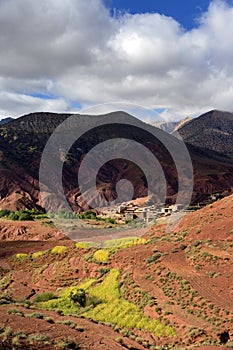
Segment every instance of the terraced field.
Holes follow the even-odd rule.
[[[87,242],[75,243],[62,237],[55,241],[33,241],[21,242],[16,240],[0,242],[0,315],[1,321],[0,329],[1,349],[90,349],[189,349],[193,348],[206,349],[228,349],[233,346],[233,294],[232,283],[233,261],[232,255],[233,249],[233,220],[232,215],[233,197],[228,197],[209,206],[186,216],[175,231],[167,234],[163,225],[154,226],[142,239],[134,238],[107,242],[101,248]]]

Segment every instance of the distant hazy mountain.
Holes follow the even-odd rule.
[[[8,118],[4,118],[0,120],[0,126],[1,126],[10,122],[11,121],[15,120],[14,119],[10,117],[6,117]]]
[[[181,127],[179,129],[179,134],[181,135],[185,142],[197,147],[204,149],[207,149],[224,154],[233,154],[233,113],[225,112],[216,110],[212,110],[198,117],[193,119]]]
[[[151,123],[151,125],[152,125],[163,130],[168,133],[172,133],[177,130],[192,119],[191,117],[188,117],[179,121],[173,122],[160,121]]]

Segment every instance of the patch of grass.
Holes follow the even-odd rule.
[[[95,279],[91,279],[84,282],[78,286],[72,286],[61,291],[57,299],[39,303],[39,307],[47,309],[59,311],[64,315],[83,316],[98,322],[103,322],[126,328],[134,328],[151,332],[158,336],[171,336],[175,335],[175,332],[171,326],[162,324],[159,320],[155,320],[145,316],[141,310],[135,304],[124,299],[121,295],[119,289],[119,271],[113,268],[102,282],[96,286],[92,285],[97,282]],[[82,288],[86,293],[87,299],[85,308],[81,308],[77,303],[73,302],[70,296],[73,291],[75,293]]]
[[[158,336],[171,336],[175,335],[175,332],[171,326],[166,326],[160,323],[160,321],[151,319],[145,316],[136,305],[122,298],[118,286],[118,281],[120,273],[117,269],[113,269],[101,284],[95,287],[92,287],[87,290],[88,294],[102,301],[101,303],[95,307],[83,313],[83,316],[99,322],[107,322],[121,327],[130,328],[134,328],[151,332]]]
[[[0,296],[0,305],[4,305],[13,303],[13,300],[11,296],[6,293],[2,294]],[[0,286],[1,288],[1,284]]]
[[[146,239],[142,238],[134,237],[125,237],[127,238],[122,238],[118,239],[108,240],[104,242],[104,248],[126,248],[141,244],[145,244],[147,242]]]
[[[60,349],[64,350],[68,349],[79,350],[81,349],[79,345],[80,344],[75,343],[72,339],[68,338],[66,339],[61,339],[56,342],[56,346]]]
[[[38,303],[39,302],[43,302],[48,301],[54,299],[58,298],[57,297],[55,293],[48,291],[49,292],[44,292],[40,294],[36,295],[35,299],[34,297],[34,302]]]
[[[30,314],[25,314],[26,317],[32,318],[43,319],[44,317],[45,316],[41,313],[39,312],[35,312]]]
[[[95,247],[95,243],[93,242],[77,242],[75,245],[76,248],[87,249],[91,249],[89,248]]]
[[[67,248],[66,246],[55,246],[51,251],[52,254],[64,254],[62,253],[66,252]]]
[[[162,253],[155,253],[154,255],[147,258],[146,263],[149,264],[153,262],[158,262],[159,258],[160,260],[161,254]]]
[[[0,290],[2,290],[2,291],[8,287],[11,283],[13,280],[12,281],[12,276],[13,275],[9,274],[1,278],[0,279]]]
[[[107,262],[109,258],[110,254],[109,250],[103,249],[99,249],[101,250],[97,250],[93,255],[94,260],[96,260],[98,262]]]
[[[16,258],[22,261],[26,259],[28,256],[28,254],[23,253],[19,253],[15,255]]]
[[[97,271],[99,272],[101,277],[108,273],[110,270],[110,268],[101,268]]]
[[[40,251],[32,253],[32,258],[33,260],[38,258],[39,257],[43,256],[45,253],[45,251]]]
[[[71,320],[65,320],[63,321],[59,321],[58,324],[62,324],[67,326],[73,329],[76,329],[77,325],[78,324]]]
[[[13,332],[11,327],[10,326],[6,326],[6,327],[3,325],[1,325],[0,328],[0,335],[3,341],[6,341],[7,340],[12,336]]]
[[[28,338],[29,342],[30,343],[37,342],[49,345],[51,344],[51,339],[49,335],[45,334],[30,334]]]
[[[78,290],[82,289],[86,291],[95,281],[94,279],[91,279],[84,282],[78,286],[72,286],[64,289],[60,291],[59,296],[55,299],[40,302],[38,305],[41,308],[49,310],[53,310],[58,311],[65,315],[67,315],[71,314],[76,315],[80,310],[80,306],[79,304],[74,302],[70,296],[74,294],[78,293]],[[86,306],[90,306],[92,304],[93,300],[87,296]]]
[[[16,315],[24,317],[24,313],[21,311],[17,309],[10,309],[6,312],[10,315]]]

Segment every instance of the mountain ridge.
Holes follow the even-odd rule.
[[[206,113],[205,113],[198,117],[193,119],[186,124],[179,128],[178,132],[185,142],[192,145],[200,148],[207,149],[224,154],[231,155],[233,154],[233,113],[216,110],[212,110]]]
[[[70,128],[70,114],[62,114],[43,112],[41,113],[31,113],[21,117],[1,127],[0,132],[1,179],[0,186],[0,208],[6,207],[10,209],[33,208],[42,210],[43,205],[40,195],[39,179],[38,175],[41,155],[48,140],[54,130],[58,127],[58,132],[63,132],[63,126],[57,127],[63,122],[68,122],[63,124]],[[87,210],[89,206],[83,206],[77,179],[77,174],[81,161],[91,148],[108,139],[123,137],[127,139],[132,139],[146,146],[158,159],[165,171],[167,180],[167,197],[170,203],[174,202],[177,189],[177,176],[174,161],[166,148],[160,141],[153,138],[151,134],[155,129],[157,134],[170,149],[179,149],[181,142],[173,136],[140,121],[124,112],[113,112],[102,116],[77,115],[73,117],[73,124],[89,126],[89,121],[94,121],[94,131],[85,133],[72,147],[63,168],[63,184],[71,206],[75,210]],[[233,163],[229,157],[224,157],[211,150],[207,151],[188,145],[194,168],[194,178],[195,182],[192,202],[195,204],[208,194],[218,191],[228,193],[233,186]],[[148,195],[143,173],[132,164],[125,165],[123,160],[103,165],[97,182],[102,195],[106,200],[108,195],[110,200],[116,198],[115,184],[123,177],[131,181],[135,186],[134,198],[140,198]],[[118,121],[124,121],[126,117],[136,125],[132,131],[132,127],[126,125],[122,126],[117,124],[98,126],[100,121],[106,124],[115,114],[119,117]],[[52,188],[50,189],[51,201],[54,201]],[[56,190],[56,181],[50,185]],[[91,175],[87,173],[87,180]],[[187,125],[194,122],[190,121]],[[14,196],[16,191],[18,195]]]

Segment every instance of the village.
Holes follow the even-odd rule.
[[[138,220],[142,220],[148,223],[156,219],[169,216],[173,214],[182,210],[184,205],[180,204],[168,204],[164,206],[164,204],[152,203],[150,201],[143,205],[136,204],[133,200],[128,202],[124,202],[118,205],[110,207],[104,208],[101,210],[100,215],[105,218],[113,218],[120,221],[124,220],[125,221],[130,221],[138,219]],[[197,210],[224,197],[221,193],[214,193],[207,196],[203,202],[199,203],[195,206],[190,206],[184,210],[188,212]]]

